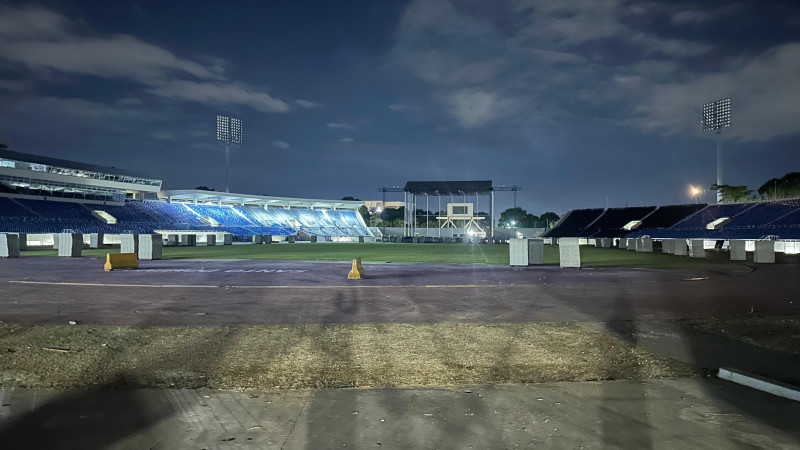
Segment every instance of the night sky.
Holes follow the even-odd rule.
[[[496,185],[522,185],[517,202],[533,214],[587,207],[689,203],[688,185],[710,186],[717,179],[714,135],[700,133],[697,106],[717,98],[732,97],[733,126],[724,131],[725,182],[757,188],[766,180],[800,168],[800,1],[696,2],[628,2],[612,0],[510,1],[458,0],[376,1],[129,2],[105,1],[3,2],[0,6],[0,140],[19,151],[129,169],[164,180],[165,189],[184,189],[204,185],[224,189],[224,152],[214,143],[215,114],[232,114],[243,119],[245,144],[231,154],[231,192],[297,197],[380,199],[380,186],[401,186],[410,180],[493,180]],[[511,193],[498,194],[498,212],[511,204]]]

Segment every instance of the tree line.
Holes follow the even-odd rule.
[[[767,181],[758,188],[755,192],[744,185],[712,184],[710,190],[720,193],[723,203],[727,203],[744,202],[752,200],[771,200],[800,197],[800,172],[790,172],[780,178],[773,178]]]

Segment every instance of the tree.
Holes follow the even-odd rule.
[[[215,188],[210,188],[204,185],[202,185],[195,188],[197,190],[211,191],[215,191]]]
[[[796,197],[800,197],[800,172],[790,172],[780,178],[773,178],[764,183],[757,191],[762,198],[768,199],[772,199]]]
[[[360,207],[359,205],[358,211],[361,215],[365,223],[369,224],[370,219],[370,215],[368,210],[366,206],[365,205],[361,205]]]
[[[559,215],[553,212],[546,212],[540,216],[540,220],[544,222],[545,222],[545,226],[546,228],[550,228],[560,219]]]
[[[404,207],[401,207],[397,209],[391,208],[387,208],[383,210],[384,226],[402,226],[403,224],[404,213],[405,213]]]
[[[722,198],[720,202],[727,203],[744,202],[750,200],[753,191],[748,189],[746,185],[739,185],[735,186],[726,184],[720,185],[714,184],[710,186],[710,190],[719,192]]]
[[[516,207],[507,209],[501,213],[498,223],[499,227],[530,228],[534,228],[539,220],[539,217],[529,213],[520,207]]]
[[[341,199],[343,201],[360,201],[360,199],[350,196],[346,196]]]

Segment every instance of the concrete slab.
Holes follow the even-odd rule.
[[[683,448],[706,449],[735,448],[794,448],[800,440],[800,429],[795,425],[800,406],[794,402],[716,379],[691,379],[685,380],[621,381],[404,389],[243,392],[199,390],[157,390],[62,392],[20,389],[0,391],[0,442],[11,448],[281,448],[289,449],[356,448],[416,449],[421,448]]]

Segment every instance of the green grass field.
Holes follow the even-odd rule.
[[[509,251],[507,245],[423,244],[375,244],[328,243],[310,244],[243,245],[204,247],[166,247],[163,251],[164,259],[243,259],[329,261],[347,261],[359,255],[364,262],[409,262],[509,265]],[[640,253],[616,249],[601,249],[584,245],[581,250],[583,265],[589,267],[627,267],[669,269],[676,268],[690,268],[720,270],[736,270],[746,268],[743,264],[731,263],[722,255],[709,253],[707,258],[702,260],[657,253]],[[547,245],[544,251],[545,264],[553,265],[558,264],[558,246]],[[118,253],[120,248],[105,249],[84,249],[83,256],[104,257],[106,253]],[[23,252],[23,256],[57,256],[54,250],[31,250]]]

